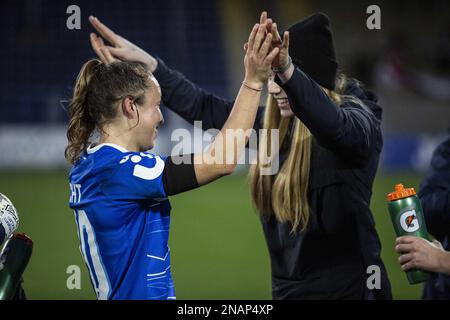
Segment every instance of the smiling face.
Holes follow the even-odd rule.
[[[289,118],[294,116],[294,114],[290,106],[289,99],[288,101],[287,95],[283,89],[274,81],[274,75],[273,73],[269,76],[268,85],[268,90],[269,94],[271,94],[276,101],[279,108],[281,117],[285,118]]]
[[[139,119],[138,125],[136,126],[134,135],[137,140],[137,144],[140,151],[146,151],[151,149],[154,147],[159,127],[165,121],[160,109],[161,97],[161,91],[157,82],[152,79],[152,83],[149,89],[147,89],[144,95],[145,99],[142,105],[138,105]]]

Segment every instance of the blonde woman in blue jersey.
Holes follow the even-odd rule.
[[[153,147],[159,126],[164,122],[160,110],[161,92],[157,81],[143,64],[116,60],[106,51],[102,51],[105,64],[98,60],[91,60],[85,63],[78,76],[69,109],[70,116],[67,134],[68,140],[65,156],[73,166],[69,176],[71,190],[70,207],[74,209],[81,251],[89,270],[92,283],[98,299],[175,299],[175,293],[170,268],[170,251],[168,245],[170,218],[170,204],[166,197],[204,185],[233,171],[249,135],[242,132],[253,127],[263,85],[268,79],[271,64],[279,49],[269,49],[273,36],[265,34],[266,25],[256,24],[249,36],[249,46],[244,57],[245,77],[232,111],[222,129],[206,152],[190,155],[189,161],[156,155],[147,152]],[[225,131],[238,129],[241,134],[234,134],[233,139],[226,139]],[[95,131],[99,133],[99,142],[91,144],[89,140]],[[238,151],[235,146],[243,146]]]

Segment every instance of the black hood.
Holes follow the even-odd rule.
[[[360,99],[370,110],[376,117],[378,119],[381,121],[382,113],[382,108],[378,104],[378,99],[377,95],[373,92],[366,89],[361,83],[354,79],[348,79],[347,86],[345,90],[345,94],[354,96]]]

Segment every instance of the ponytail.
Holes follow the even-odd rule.
[[[96,69],[102,62],[96,59],[92,59],[84,64],[77,78],[72,99],[69,105],[69,121],[67,133],[68,144],[65,150],[65,157],[71,164],[75,164],[79,159],[82,152],[87,148],[91,134],[94,130],[96,125],[95,121],[90,114],[87,102],[87,96],[89,84]]]

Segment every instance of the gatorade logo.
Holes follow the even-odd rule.
[[[403,213],[400,217],[400,224],[403,230],[407,232],[414,232],[418,230],[419,228],[419,224],[415,210],[411,210]]]

